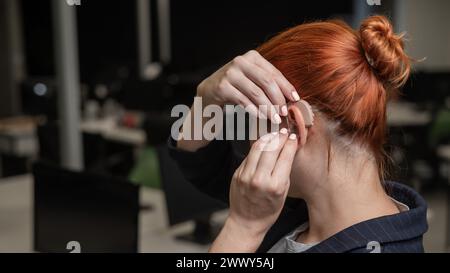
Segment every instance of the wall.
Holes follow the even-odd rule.
[[[450,71],[450,1],[446,0],[395,0],[395,19],[397,31],[407,31],[410,41],[408,44],[408,51],[415,59],[426,58],[424,62],[417,64],[415,68],[431,71]]]

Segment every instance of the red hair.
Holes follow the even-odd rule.
[[[408,78],[410,71],[410,58],[405,54],[402,36],[395,35],[389,20],[382,16],[374,16],[366,19],[361,26],[359,32],[354,30],[342,21],[332,21],[309,23],[296,26],[281,33],[259,47],[258,52],[280,70],[299,92],[301,97],[307,101],[329,120],[338,122],[337,134],[348,136],[370,148],[376,160],[382,176],[385,156],[384,149],[386,129],[386,105],[388,98],[396,92]]]

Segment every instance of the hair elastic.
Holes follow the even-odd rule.
[[[372,58],[370,57],[369,56],[367,52],[365,52],[365,56],[367,61],[372,68],[376,68],[374,66],[375,64]]]

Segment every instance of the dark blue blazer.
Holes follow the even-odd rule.
[[[427,207],[425,200],[417,193],[407,186],[394,182],[385,182],[386,192],[393,198],[407,205],[411,210],[392,215],[373,219],[359,223],[341,231],[308,250],[309,253],[341,253],[346,252],[365,253],[374,251],[367,245],[371,242],[377,242],[380,246],[379,250],[383,253],[400,253],[423,252],[423,235],[427,230],[428,226],[426,217]],[[234,172],[248,153],[248,142],[213,141],[206,147],[194,153],[178,150],[173,140],[169,139],[168,144],[170,154],[175,160],[188,181],[204,192],[227,203],[231,178]],[[297,227],[308,220],[307,208],[304,200],[292,199],[288,198],[279,218],[266,235],[257,252],[267,252],[275,243]]]

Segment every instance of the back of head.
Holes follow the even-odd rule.
[[[386,126],[386,105],[388,98],[396,92],[406,81],[410,72],[410,58],[404,53],[404,44],[401,36],[395,34],[392,26],[388,19],[382,16],[372,16],[363,21],[359,31],[355,31],[342,21],[330,21],[309,23],[296,26],[281,33],[262,45],[258,50],[264,57],[280,70],[299,92],[301,97],[307,101],[328,120],[337,124],[334,133],[338,136],[345,136],[370,149],[378,164],[380,171],[383,169]]]

